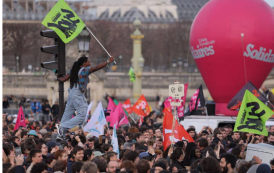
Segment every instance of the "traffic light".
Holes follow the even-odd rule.
[[[53,30],[45,30],[40,32],[41,36],[51,38],[55,39],[54,40],[54,45],[46,46],[41,47],[41,51],[45,53],[53,54],[54,56],[54,61],[44,62],[41,63],[41,67],[43,68],[52,70],[60,76],[65,75],[65,44]],[[65,105],[64,104],[64,83],[60,81],[59,82],[59,86],[58,90],[59,94],[59,121],[60,119],[61,121],[64,110]]]
[[[46,46],[41,47],[41,51],[45,53],[47,53],[55,55],[54,60],[55,61],[43,62],[41,63],[41,67],[43,68],[52,70],[60,75],[64,75],[65,73],[65,44],[59,37],[54,30],[44,30],[40,32],[41,36],[51,38],[55,39],[54,40],[54,45]]]

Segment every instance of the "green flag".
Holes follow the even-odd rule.
[[[85,26],[84,22],[80,19],[77,15],[69,6],[64,0],[59,0],[49,12],[46,16],[42,22],[43,25],[55,31],[60,38],[61,38],[64,43],[67,43],[74,39],[82,31]]]
[[[134,71],[132,67],[130,67],[129,71],[128,75],[129,73],[130,81],[133,82],[135,81],[135,75]]]
[[[234,131],[239,131],[252,133],[261,135],[268,136],[268,132],[265,126],[266,121],[270,118],[273,114],[272,110],[270,109],[248,90],[246,90],[242,102],[237,118],[234,129]]]

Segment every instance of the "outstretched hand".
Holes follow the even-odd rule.
[[[109,64],[110,63],[114,61],[114,58],[111,56],[108,60]]]

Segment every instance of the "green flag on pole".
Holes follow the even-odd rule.
[[[239,111],[235,125],[234,130],[235,131],[247,132],[261,135],[268,136],[268,132],[265,126],[266,121],[273,115],[273,111],[270,109],[248,90],[246,90],[242,102],[242,104]]]
[[[49,12],[46,16],[42,22],[43,25],[55,31],[57,35],[61,38],[64,43],[67,43],[74,39],[82,31],[85,26],[84,22],[80,19],[77,15],[69,6],[64,0],[59,0]]]
[[[128,75],[129,73],[130,81],[133,82],[135,81],[135,73],[132,67],[130,67],[129,71]]]

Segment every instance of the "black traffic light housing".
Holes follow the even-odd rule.
[[[44,30],[40,32],[41,36],[51,38],[55,39],[54,40],[54,45],[46,46],[41,47],[41,51],[45,53],[47,53],[55,55],[53,61],[46,62],[42,62],[41,65],[42,68],[53,70],[56,74],[57,72],[59,77],[60,76],[65,75],[66,71],[65,70],[65,44],[55,32],[56,31],[50,30]],[[58,90],[59,94],[59,121],[60,119],[61,121],[64,110],[64,83],[60,81],[59,82],[59,86]]]
[[[65,73],[65,44],[59,37],[54,30],[44,30],[40,32],[41,36],[51,38],[55,39],[54,40],[54,45],[46,46],[41,47],[41,51],[45,53],[53,54],[55,55],[54,60],[55,61],[43,62],[41,63],[41,67],[43,68],[52,70],[60,75],[64,75]],[[60,71],[61,70],[63,71]]]

